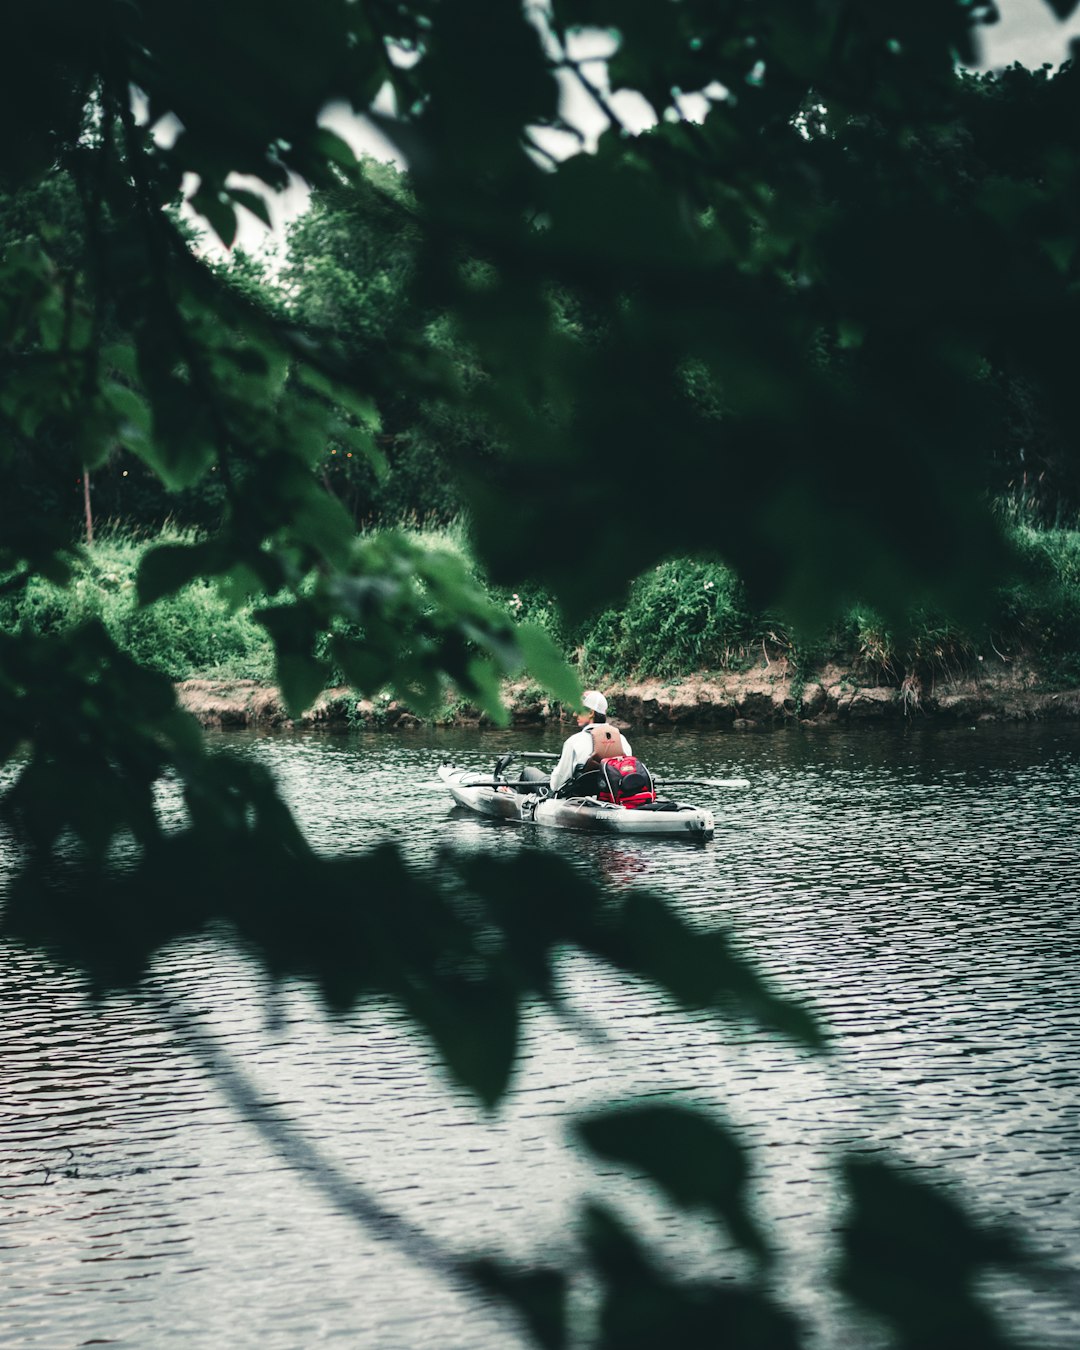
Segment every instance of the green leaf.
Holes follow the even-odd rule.
[[[200,189],[190,200],[191,207],[206,220],[226,248],[231,248],[235,240],[238,226],[235,211],[223,192],[205,189]]]
[[[329,561],[338,566],[345,566],[350,559],[356,528],[341,502],[312,479],[297,484],[298,489],[288,527],[291,534],[321,552]]]
[[[667,1274],[625,1224],[610,1211],[592,1203],[585,1210],[585,1247],[591,1265],[602,1281],[602,1302],[597,1350],[653,1350],[661,1345],[701,1349],[724,1346],[739,1350],[798,1350],[806,1343],[794,1318],[758,1287],[745,1288],[731,1281],[679,1281]]]
[[[386,457],[376,444],[373,430],[366,426],[355,427],[339,423],[334,429],[334,435],[341,441],[360,453],[370,464],[380,482],[386,482],[390,471]]]
[[[352,173],[356,171],[358,163],[355,153],[349,145],[340,135],[325,127],[321,127],[311,136],[311,146],[327,159]]]
[[[499,978],[463,978],[453,975],[443,975],[427,980],[404,996],[407,1008],[431,1037],[454,1079],[475,1094],[488,1109],[500,1102],[510,1083],[518,1048],[520,1013],[516,990]]]
[[[265,199],[259,194],[245,189],[234,187],[227,187],[226,192],[237,204],[245,208],[253,214],[269,228],[273,227],[272,217]]]
[[[466,692],[470,693],[498,726],[505,726],[509,725],[510,715],[502,700],[500,682],[498,672],[490,660],[484,657],[474,657],[468,661],[467,669]]]
[[[270,634],[275,646],[277,679],[290,716],[299,717],[326,686],[329,670],[326,664],[314,656],[314,646],[323,623],[317,607],[307,599],[259,609],[253,616]]]
[[[563,1271],[538,1268],[522,1269],[507,1262],[486,1258],[466,1263],[465,1274],[487,1291],[513,1306],[522,1318],[542,1350],[562,1350],[567,1344],[567,1277]]]
[[[133,390],[124,385],[108,380],[103,387],[103,395],[110,406],[122,419],[119,435],[126,445],[133,441],[138,444],[143,444],[151,434],[152,426],[151,412],[145,400]]]
[[[238,563],[218,579],[218,590],[231,612],[235,612],[265,592],[264,578],[247,563]]]
[[[701,1111],[682,1106],[630,1106],[585,1118],[574,1127],[578,1137],[591,1151],[604,1158],[644,1171],[675,1203],[690,1208],[704,1208],[724,1223],[735,1240],[762,1261],[769,1259],[769,1248],[747,1204],[748,1166],[744,1149],[732,1131]]]
[[[363,694],[370,696],[380,692],[394,676],[394,666],[387,654],[371,650],[366,643],[335,637],[333,644],[333,654],[351,686]]]
[[[137,356],[133,345],[127,342],[117,342],[106,344],[102,351],[101,356],[103,366],[108,370],[112,370],[120,374],[129,382],[134,382],[138,375],[138,365]]]
[[[194,396],[191,387],[172,376],[147,389],[153,416],[153,435],[145,439],[131,439],[129,446],[158,476],[169,489],[177,490],[192,486],[200,480],[218,456],[206,410]]]
[[[322,395],[331,402],[348,410],[363,424],[376,431],[381,427],[381,417],[374,398],[357,390],[345,378],[336,378],[309,364],[303,363],[297,368],[296,377],[301,384]]]
[[[727,933],[717,929],[702,931],[692,928],[658,897],[646,892],[633,892],[626,898],[616,921],[596,938],[596,952],[625,969],[647,977],[687,1008],[713,1008],[776,1030],[811,1049],[826,1049],[825,1035],[816,1018],[800,1004],[774,993],[749,962],[735,953]]]
[[[147,550],[140,563],[136,581],[137,595],[141,605],[148,605],[161,598],[175,593],[198,577],[209,575],[217,570],[223,559],[221,547],[215,540],[192,545],[164,544]]]
[[[533,623],[526,622],[518,626],[516,633],[522,651],[526,670],[556,698],[569,706],[579,707],[582,691],[580,680],[576,672],[571,669],[554,641],[546,630]]]
[[[329,674],[329,670],[325,663],[313,657],[290,651],[283,652],[279,650],[276,659],[276,675],[287,710],[291,718],[299,718],[315,700],[326,686]]]
[[[864,1158],[849,1158],[843,1168],[851,1202],[843,1237],[844,1261],[839,1274],[840,1289],[869,1311],[881,1317],[899,1333],[899,1344],[912,1350],[925,1347],[978,1346],[980,1350],[1004,1350],[1015,1343],[1004,1334],[976,1291],[979,1277],[991,1266],[1023,1266],[1026,1256],[1010,1234],[979,1227],[956,1199],[888,1162]]]

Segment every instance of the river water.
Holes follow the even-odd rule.
[[[828,1293],[828,1237],[840,1218],[834,1160],[852,1150],[890,1157],[949,1188],[980,1217],[1010,1221],[1072,1278],[1040,1290],[997,1276],[985,1292],[1025,1346],[1080,1345],[1080,1022],[1079,1018],[1080,727],[788,731],[765,734],[634,733],[635,751],[667,776],[746,776],[750,788],[712,794],[718,833],[709,845],[603,839],[479,821],[453,808],[434,780],[441,756],[487,767],[502,745],[555,750],[555,731],[529,743],[490,732],[231,735],[214,743],[272,767],[311,840],[322,850],[353,853],[390,838],[418,868],[434,867],[445,844],[495,853],[556,849],[593,877],[659,890],[696,921],[724,924],[776,985],[811,1004],[837,1038],[827,1063],[772,1036],[677,1013],[649,990],[578,956],[561,969],[572,1017],[532,1011],[514,1089],[493,1118],[447,1085],[436,1058],[390,1006],[369,1005],[345,1022],[329,1022],[304,987],[272,992],[260,971],[222,939],[200,938],[163,952],[140,989],[91,1005],[77,977],[37,951],[0,947],[0,1344],[23,1347],[233,1345],[275,1350],[329,1343],[394,1350],[433,1346],[487,1350],[523,1344],[515,1324],[445,1278],[426,1257],[430,1247],[566,1260],[582,1200],[602,1198],[668,1251],[675,1269],[705,1271],[716,1258],[715,1236],[630,1180],[591,1163],[566,1145],[572,1118],[608,1100],[678,1093],[725,1114],[753,1148],[755,1206],[781,1250],[780,1292],[819,1348],[881,1346],[882,1338]]]

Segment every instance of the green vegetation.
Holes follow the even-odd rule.
[[[188,537],[171,532],[138,542],[117,533],[98,541],[76,559],[68,584],[60,585],[36,576],[16,596],[0,597],[0,630],[12,633],[24,632],[48,639],[96,619],[120,649],[143,666],[177,680],[198,677],[269,680],[273,677],[273,649],[267,633],[253,621],[251,600],[233,610],[214,584],[201,579],[147,607],[139,603],[137,584],[138,567],[145,551],[159,543],[179,544]]]
[[[664,562],[633,581],[624,604],[568,625],[551,593],[523,583],[517,592],[487,585],[461,524],[404,532],[426,554],[458,559],[489,604],[517,624],[527,623],[545,631],[586,683],[616,683],[653,678],[677,679],[698,673],[740,670],[760,663],[762,651],[787,655],[803,670],[813,661],[835,660],[880,683],[899,685],[910,675],[926,682],[968,675],[990,654],[1007,661],[1023,656],[1039,669],[1045,687],[1064,687],[1080,681],[1080,531],[1013,524],[1008,532],[1025,563],[1025,578],[999,590],[982,625],[964,626],[925,609],[912,612],[905,627],[895,631],[868,606],[855,605],[824,633],[804,642],[781,617],[753,613],[741,583],[723,563],[683,559]],[[196,678],[273,680],[273,641],[256,616],[266,597],[249,596],[231,604],[216,585],[201,579],[148,605],[139,604],[137,578],[144,553],[160,544],[185,545],[193,536],[168,530],[140,541],[115,530],[78,555],[70,582],[63,587],[38,576],[16,595],[0,598],[0,629],[48,637],[97,618],[119,648],[141,664],[177,680]],[[331,642],[323,640],[315,648],[327,663],[327,684],[347,683],[347,675],[333,660]]]
[[[750,612],[742,586],[729,569],[721,564],[678,559],[661,564],[633,582],[624,608],[605,610],[596,620],[583,627],[579,635],[583,663],[591,680],[594,675],[614,680],[636,677],[680,677],[704,670],[740,669],[766,632],[768,621]]]
[[[1029,565],[1028,574],[1032,579],[1015,583],[1004,595],[1000,631],[1015,635],[1019,645],[1036,652],[1043,658],[1047,675],[1063,684],[1080,683],[1080,531],[1062,528],[1045,529],[1019,525],[1014,533],[1017,548]]]

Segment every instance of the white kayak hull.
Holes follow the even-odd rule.
[[[674,804],[674,809],[653,810],[631,809],[593,797],[569,798],[545,798],[541,794],[516,791],[509,788],[490,786],[490,776],[451,765],[442,765],[437,772],[458,805],[485,817],[555,828],[638,837],[658,837],[703,840],[712,838],[715,828],[713,812],[683,803]]]

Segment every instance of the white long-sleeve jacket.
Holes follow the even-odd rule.
[[[565,785],[584,765],[594,753],[594,742],[590,730],[586,727],[567,738],[562,749],[561,756],[550,777],[550,787],[553,792]],[[629,741],[622,734],[623,753],[628,756],[633,754]]]

